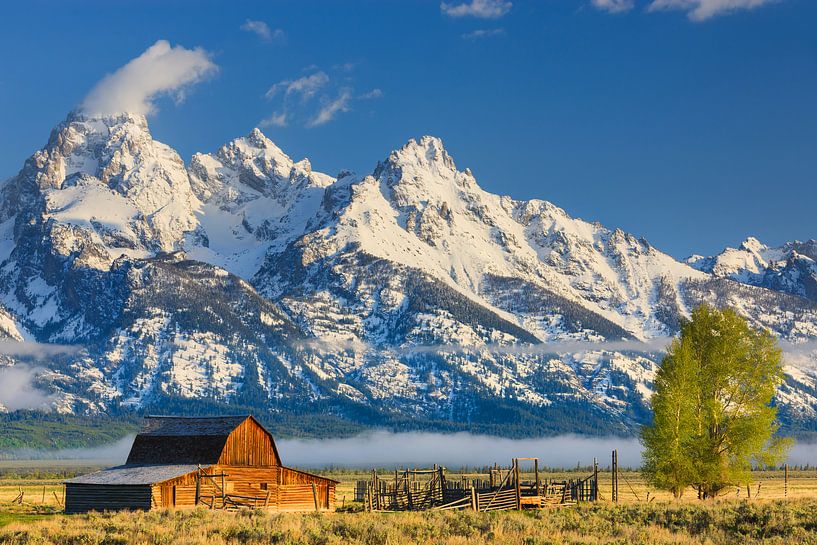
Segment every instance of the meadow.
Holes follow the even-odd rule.
[[[782,471],[757,471],[751,488],[752,498],[748,500],[745,488],[730,490],[715,501],[699,502],[691,489],[680,502],[650,488],[636,471],[620,472],[620,504],[610,502],[610,473],[600,472],[600,502],[559,509],[537,511],[476,513],[472,512],[366,513],[354,499],[354,481],[367,478],[367,472],[349,470],[320,472],[342,481],[338,489],[338,513],[271,513],[253,509],[236,512],[197,510],[89,514],[70,516],[60,515],[63,477],[79,468],[61,469],[50,475],[34,468],[0,468],[0,544],[108,545],[123,544],[301,544],[305,545],[356,544],[484,544],[493,543],[529,545],[562,544],[692,544],[817,543],[817,471],[790,471],[787,495],[785,499]],[[560,479],[585,475],[584,470],[567,472],[547,472],[543,477]],[[23,491],[23,503],[11,503]],[[450,478],[458,478],[460,473],[450,472]]]

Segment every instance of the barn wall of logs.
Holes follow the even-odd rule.
[[[221,488],[223,475],[224,495],[245,498],[257,498],[257,505],[279,511],[307,511],[316,509],[321,510],[333,509],[335,502],[336,485],[333,481],[318,476],[284,467],[251,467],[219,465],[202,469],[205,474],[214,476],[199,479],[199,505],[206,504],[215,497],[215,504],[220,505]],[[197,496],[196,471],[172,480],[154,485],[152,495],[155,507],[195,507]]]
[[[67,484],[65,491],[66,496],[65,511],[68,514],[82,513],[94,510],[99,510],[99,505],[104,505],[106,510],[112,511],[130,509],[140,509],[147,510],[152,507],[151,487],[147,485],[115,486],[77,484]]]

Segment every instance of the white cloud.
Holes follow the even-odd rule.
[[[382,90],[378,88],[375,88],[370,91],[359,96],[358,99],[365,100],[383,98],[384,94]]]
[[[0,354],[14,356],[19,356],[41,358],[50,357],[61,354],[73,354],[82,350],[82,346],[72,345],[63,345],[21,341],[3,340],[0,343]]]
[[[316,72],[316,73],[293,80],[283,80],[271,86],[264,96],[269,99],[274,98],[279,92],[283,91],[285,96],[299,95],[304,99],[308,99],[315,95],[318,90],[323,87],[330,81],[328,75],[321,71]]]
[[[270,116],[262,120],[259,124],[262,127],[287,127],[287,112],[273,112]]]
[[[52,399],[51,395],[38,389],[35,384],[37,377],[43,370],[39,368],[32,368],[19,364],[13,366],[0,368],[0,404],[9,410],[30,409],[46,409]]]
[[[247,19],[244,24],[239,29],[256,34],[258,38],[265,42],[282,41],[285,39],[285,32],[281,29],[271,29],[267,23],[262,21]]]
[[[450,4],[443,2],[440,5],[441,12],[451,17],[472,17],[488,19],[493,19],[501,17],[507,14],[512,7],[512,2],[505,0],[471,0],[470,3]]]
[[[314,66],[307,67],[304,71],[312,73],[296,78],[283,80],[271,85],[265,94],[265,98],[271,101],[275,107],[273,113],[259,122],[259,126],[268,126],[283,127],[291,125],[299,125],[312,128],[323,125],[337,118],[338,114],[350,111],[354,102],[381,98],[384,93],[380,88],[374,88],[362,94],[355,94],[353,86],[353,77],[349,74],[355,65],[350,63],[334,65],[330,71],[332,76]]]
[[[140,55],[100,81],[85,98],[81,107],[85,113],[96,116],[123,113],[149,114],[155,111],[154,99],[161,95],[172,95],[178,104],[184,99],[186,90],[191,86],[216,72],[218,67],[211,61],[207,52],[200,48],[188,49],[181,46],[172,47],[167,40],[159,40]]]
[[[634,0],[592,0],[592,5],[598,9],[610,12],[611,13],[619,13],[631,10],[634,6]]]
[[[504,28],[498,28],[494,29],[480,29],[470,32],[462,34],[462,38],[470,40],[475,40],[497,36],[506,34]]]
[[[31,367],[25,364],[19,363],[11,366],[0,367],[0,405],[10,410],[29,409],[47,409],[53,400],[53,396],[39,389],[36,384],[38,376],[47,370],[39,367]],[[39,359],[47,358],[62,354],[74,354],[82,350],[82,346],[38,343],[34,342],[3,340],[0,344],[0,354],[10,356],[16,356]]]
[[[325,101],[316,115],[307,125],[313,127],[319,126],[329,122],[340,112],[346,112],[350,111],[349,102],[352,96],[350,89],[346,88],[340,90],[340,94],[334,99]]]
[[[648,11],[671,10],[678,10],[687,12],[688,19],[695,21],[704,21],[719,15],[727,14],[735,11],[749,9],[754,9],[778,1],[776,0],[653,0],[648,7]]]

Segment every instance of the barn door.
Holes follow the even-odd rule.
[[[169,485],[162,485],[161,489],[162,493],[162,506],[166,508],[175,506],[175,486]]]

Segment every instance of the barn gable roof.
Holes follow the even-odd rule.
[[[248,415],[238,415],[234,416],[202,417],[156,416],[147,416],[142,430],[138,435],[165,436],[227,436],[250,416]]]
[[[228,438],[233,431],[249,418],[270,436],[277,457],[277,449],[271,435],[252,417],[248,415],[239,416],[195,417],[181,417],[149,416],[145,418],[145,425],[135,439],[126,463],[130,465],[144,464],[214,464],[218,463]]]

